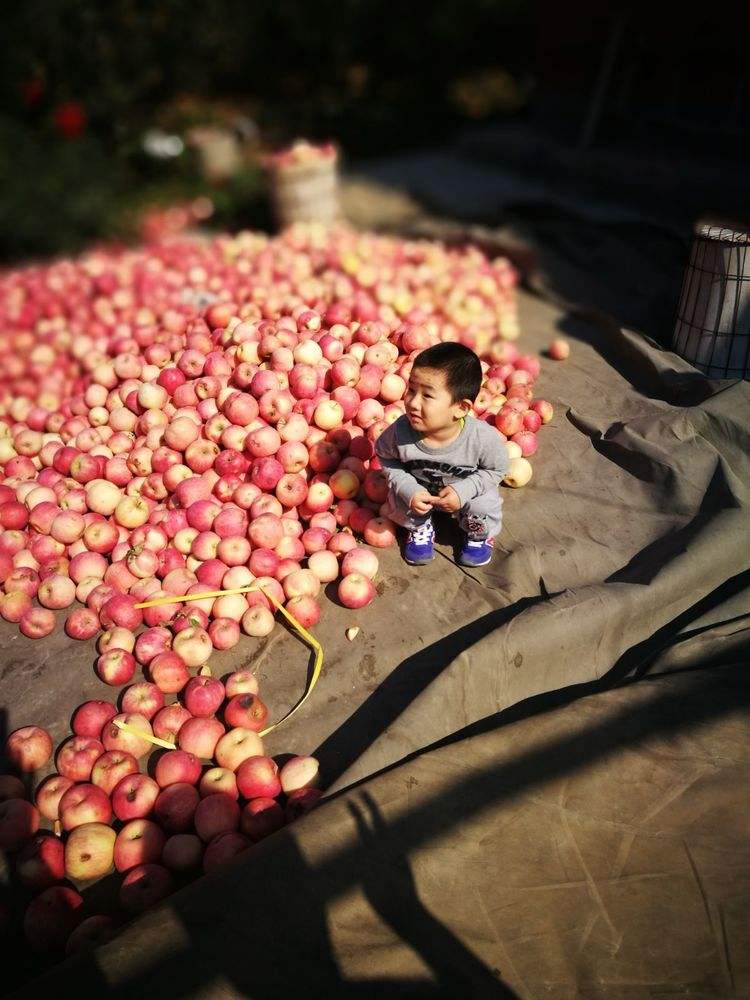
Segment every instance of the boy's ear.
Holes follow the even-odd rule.
[[[473,408],[473,402],[468,399],[464,399],[459,401],[455,404],[458,408],[461,416],[465,417],[472,412]]]

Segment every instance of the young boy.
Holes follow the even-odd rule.
[[[486,565],[491,560],[493,539],[501,528],[501,502],[498,487],[508,467],[507,450],[498,432],[490,425],[471,416],[472,405],[481,387],[482,371],[479,359],[473,351],[457,343],[441,343],[421,352],[414,361],[405,398],[406,413],[383,432],[376,442],[375,449],[388,480],[389,490],[387,516],[409,530],[403,557],[409,564],[420,565],[428,562],[434,557],[432,511],[456,513],[465,537],[459,560],[463,565],[474,567]]]

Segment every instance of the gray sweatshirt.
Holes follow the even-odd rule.
[[[432,495],[437,495],[444,486],[450,485],[459,497],[462,506],[487,494],[494,494],[500,503],[498,487],[508,468],[509,460],[506,447],[497,430],[486,423],[469,416],[458,438],[446,446],[435,448],[423,444],[418,433],[412,428],[406,416],[402,416],[382,433],[375,443],[375,451],[387,476],[390,489],[407,508],[415,492],[424,488]]]

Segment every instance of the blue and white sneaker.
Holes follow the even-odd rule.
[[[428,517],[423,524],[413,530],[409,531],[407,542],[404,548],[404,560],[411,565],[423,565],[434,559],[434,529],[431,518]]]
[[[484,539],[478,540],[467,537],[465,540],[459,556],[459,563],[465,566],[477,568],[489,564],[492,558],[493,552],[493,539]]]

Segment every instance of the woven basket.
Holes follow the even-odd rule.
[[[699,222],[695,230],[690,259],[685,274],[673,342],[673,350],[711,378],[750,378],[750,233],[730,227]]]
[[[312,164],[272,167],[269,171],[269,185],[277,224],[283,228],[298,222],[318,222],[330,225],[340,217],[338,182],[337,157],[331,157]]]

